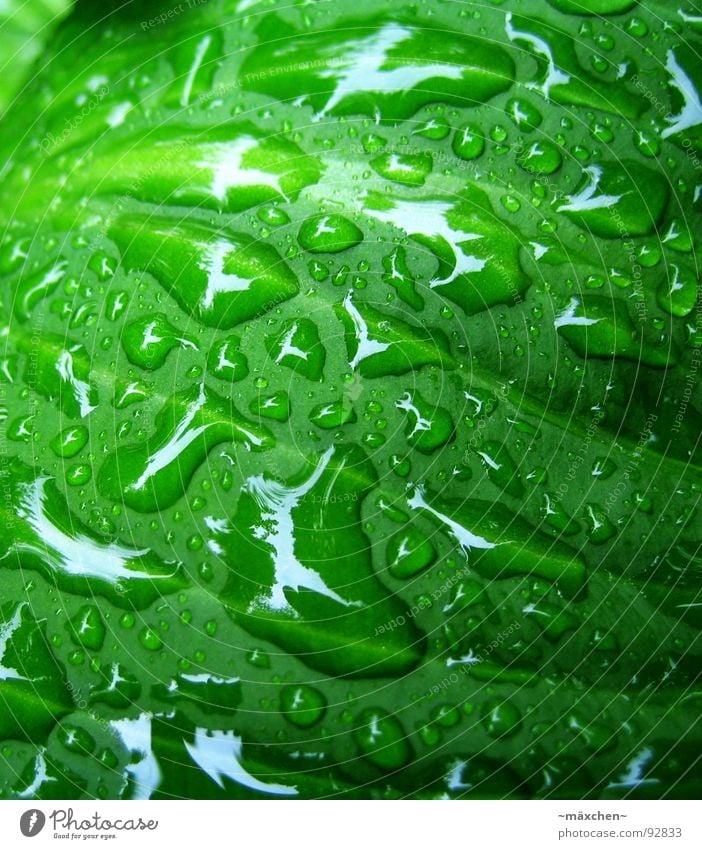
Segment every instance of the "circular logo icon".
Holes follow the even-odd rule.
[[[25,837],[33,837],[41,832],[45,824],[46,818],[43,812],[37,809],[30,809],[23,813],[20,819],[20,830]]]

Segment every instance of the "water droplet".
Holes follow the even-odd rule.
[[[518,212],[521,208],[521,203],[515,196],[511,195],[503,195],[500,199],[501,204],[508,212],[513,213]]]
[[[645,156],[649,158],[655,158],[660,154],[661,148],[660,142],[657,136],[650,132],[643,130],[635,130],[633,132],[633,138],[635,147]]]
[[[316,324],[308,318],[287,320],[279,331],[264,340],[266,348],[274,363],[291,369],[312,381],[318,381],[322,379],[326,352],[320,340],[319,331]]]
[[[625,26],[626,31],[635,38],[643,38],[648,34],[649,30],[648,26],[642,18],[633,15],[627,22]]]
[[[573,297],[568,305],[556,316],[555,325],[559,334],[563,336],[577,353],[584,357],[612,358],[617,357],[660,368],[667,367],[676,359],[676,353],[673,348],[648,344],[642,341],[624,302],[617,299],[587,294],[581,298]]]
[[[401,769],[409,763],[413,756],[412,750],[401,724],[397,719],[381,709],[367,709],[359,716],[359,724],[354,731],[354,736],[360,752],[371,763],[385,772],[389,772]]]
[[[482,720],[484,728],[489,736],[495,738],[507,737],[516,733],[520,728],[522,719],[521,714],[515,705],[508,701],[499,701],[489,700],[482,709]]]
[[[544,493],[543,498],[543,504],[541,508],[541,514],[546,522],[557,532],[569,536],[576,534],[580,529],[578,524],[567,512],[556,495],[552,493]]]
[[[408,443],[419,451],[428,454],[435,451],[451,440],[454,434],[455,426],[450,414],[445,408],[431,405],[417,392],[405,393],[395,404],[396,408],[406,413],[408,419],[405,431]]]
[[[446,120],[442,118],[436,118],[432,117],[426,121],[413,131],[413,135],[417,135],[421,137],[436,141],[442,140],[448,136],[450,132],[450,126]]]
[[[235,534],[213,530],[212,540],[226,563],[247,563],[246,575],[232,568],[221,597],[235,614],[237,623],[256,637],[272,641],[289,652],[302,656],[306,664],[327,674],[372,677],[384,676],[415,667],[423,650],[423,641],[402,603],[375,577],[369,557],[368,539],[361,523],[361,505],[377,480],[375,468],[358,445],[330,446],[303,475],[298,473],[286,484],[257,474],[244,484],[231,524],[240,530]],[[295,556],[291,557],[288,549],[293,544]],[[387,624],[392,621],[398,625],[391,630]],[[320,538],[326,541],[320,550]]]
[[[272,226],[281,226],[290,222],[290,218],[286,212],[279,207],[273,206],[269,206],[259,210],[257,214],[260,220]]]
[[[411,472],[411,462],[409,458],[395,454],[390,456],[388,463],[390,467],[394,472],[397,475],[402,478],[406,478]]]
[[[356,415],[352,405],[347,397],[343,397],[342,399],[314,406],[309,415],[310,421],[320,428],[325,429],[334,429],[340,427],[345,424],[356,421]]]
[[[669,191],[667,178],[660,173],[628,159],[616,163],[610,162],[587,166],[583,172],[583,176],[574,193],[557,202],[556,209],[597,235],[606,238],[618,238],[645,235],[653,231],[667,204]],[[642,203],[639,186],[646,184],[646,204]]]
[[[583,740],[587,748],[592,751],[605,751],[614,748],[617,743],[616,733],[604,723],[591,720],[587,720],[574,714],[568,717],[567,724],[568,728],[576,732]]]
[[[415,289],[415,280],[409,269],[405,248],[398,245],[391,253],[383,258],[383,266],[384,270],[383,281],[394,288],[402,300],[415,310],[420,311],[424,308],[424,299]]]
[[[321,282],[328,278],[330,273],[328,267],[317,259],[309,261],[308,268],[310,274],[314,280]]]
[[[248,653],[247,658],[248,663],[257,668],[266,669],[270,668],[270,658],[268,654],[258,649],[254,649]]]
[[[410,578],[429,568],[436,560],[437,554],[433,544],[415,526],[410,525],[396,533],[388,542],[386,552],[386,560],[390,574],[397,578],[404,579]]]
[[[440,330],[430,329],[401,320],[396,314],[384,313],[367,304],[354,299],[350,292],[342,304],[336,307],[336,313],[343,323],[350,369],[358,371],[361,376],[370,378],[391,375],[401,375],[425,365],[436,365],[448,370],[458,366],[450,352],[450,346],[447,336]]]
[[[662,238],[663,244],[668,248],[677,252],[684,253],[690,253],[693,248],[693,237],[686,223],[680,219],[674,218],[670,223],[666,232]]]
[[[294,296],[300,291],[297,278],[275,249],[264,240],[254,239],[247,234],[209,227],[189,221],[177,225],[170,219],[132,217],[117,220],[109,232],[120,248],[125,269],[150,272],[189,315],[208,326],[218,329],[229,329],[245,321],[260,317]],[[166,336],[183,338],[171,325],[166,325]],[[140,324],[157,319],[167,322],[166,315],[142,319]],[[142,340],[136,337],[134,344],[138,348]]]
[[[84,448],[88,441],[89,435],[88,429],[81,425],[67,428],[60,433],[51,441],[50,446],[56,455],[63,458],[71,458],[75,456]]]
[[[139,641],[144,648],[150,651],[154,651],[159,650],[162,646],[162,640],[156,631],[148,627],[139,632]]]
[[[88,264],[88,268],[93,271],[101,282],[109,281],[114,275],[118,264],[116,259],[102,252],[97,252],[90,257]]]
[[[541,600],[539,602],[527,604],[523,610],[524,615],[536,622],[537,625],[547,639],[552,642],[557,642],[568,632],[577,630],[581,623],[578,617],[570,611],[545,601]]]
[[[91,605],[84,605],[71,619],[69,625],[72,639],[75,644],[92,651],[100,651],[105,641],[106,628],[99,610]]]
[[[90,754],[95,751],[96,742],[92,735],[79,726],[72,724],[62,724],[59,728],[57,734],[59,740],[64,747],[70,751],[81,754]]]
[[[476,451],[481,460],[490,480],[502,490],[516,498],[521,498],[525,492],[520,477],[517,466],[508,451],[505,445],[493,440],[487,440]]]
[[[587,504],[584,517],[586,524],[586,533],[589,540],[593,543],[598,545],[607,543],[616,535],[616,528],[604,511],[601,506],[594,504]]]
[[[265,451],[274,444],[273,437],[266,428],[243,417],[235,408],[232,401],[219,396],[203,385],[191,391],[177,394],[167,401],[156,417],[156,432],[148,439],[123,447],[107,456],[98,475],[98,489],[106,497],[118,502],[122,502],[141,512],[150,512],[171,506],[182,496],[192,477],[215,445],[228,441],[244,444],[252,451]]]
[[[616,463],[609,457],[599,457],[594,462],[592,468],[592,475],[602,481],[609,479],[617,469]]]
[[[370,161],[371,166],[380,176],[393,182],[409,186],[423,186],[433,167],[433,159],[430,153],[424,152],[417,154],[406,154],[386,153]]]
[[[452,144],[452,149],[456,156],[463,160],[470,161],[476,159],[481,156],[485,148],[485,139],[480,128],[474,124],[466,124],[455,132]]]
[[[79,464],[69,467],[66,471],[65,477],[68,485],[73,486],[82,486],[89,482],[92,476],[92,470],[90,466],[86,464]]]
[[[155,370],[163,366],[170,351],[176,348],[197,350],[197,345],[192,337],[183,333],[174,326],[163,313],[156,313],[131,322],[124,327],[122,334],[122,343],[126,354],[130,362],[144,369]]]
[[[208,372],[219,379],[235,382],[244,379],[249,373],[247,358],[240,352],[241,340],[236,336],[230,336],[217,342],[210,350],[207,361]]]
[[[430,714],[432,721],[439,726],[448,728],[453,727],[459,723],[461,719],[461,715],[458,708],[447,705],[440,705],[433,709]]]
[[[320,722],[326,710],[327,702],[323,694],[318,690],[308,685],[290,685],[282,688],[280,696],[280,707],[283,714],[291,723],[301,728],[309,728]]]
[[[507,52],[496,44],[458,32],[433,29],[390,20],[382,20],[372,25],[322,29],[310,26],[308,30],[293,31],[284,39],[263,39],[247,56],[240,70],[239,81],[245,91],[254,91],[291,102],[295,100],[312,108],[317,116],[361,114],[391,122],[410,119],[421,107],[441,101],[463,107],[468,96],[472,102],[483,102],[509,88],[514,77],[514,65]],[[408,85],[408,76],[414,84]]]
[[[301,246],[308,251],[318,253],[337,253],[348,249],[360,243],[363,239],[363,233],[354,223],[344,216],[337,214],[327,214],[309,217],[300,228],[298,239]]]
[[[539,111],[531,102],[521,98],[511,98],[505,105],[506,112],[520,130],[527,132],[537,129],[543,121],[543,117]]]

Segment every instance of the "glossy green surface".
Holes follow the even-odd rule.
[[[43,46],[51,37],[56,26],[68,11],[71,4],[66,0],[34,0],[30,3],[19,0],[5,0],[0,7],[0,102],[0,115],[13,102],[31,74],[32,64],[41,54]]]
[[[45,52],[45,63],[0,124],[0,778],[1,798],[696,798],[700,791],[701,462],[699,377],[702,322],[697,255],[702,197],[700,12],[661,2],[537,0],[508,3],[301,3],[213,0],[159,21],[171,3],[126,4],[100,24],[95,3],[81,2]]]

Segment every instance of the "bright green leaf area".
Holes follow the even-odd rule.
[[[394,2],[297,4],[220,0],[180,8],[157,0],[136,5],[80,3],[49,40],[0,129],[0,798],[697,798],[700,791],[702,480],[700,369],[702,332],[697,243],[702,227],[700,21],[664,2],[537,0],[527,3],[431,2],[411,11]],[[38,53],[34,40],[20,53],[25,66]],[[12,54],[1,19],[2,62]],[[0,107],[20,88],[0,90]]]
[[[20,0],[6,0],[0,6],[0,114],[4,111],[31,74],[32,63],[40,56],[44,43],[50,38],[57,23],[67,12],[71,4],[66,0],[34,0],[27,2]]]

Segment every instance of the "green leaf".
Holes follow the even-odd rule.
[[[0,136],[0,429],[0,795],[4,798],[694,798],[699,795],[702,574],[699,242],[699,68],[693,52],[699,23],[659,2],[539,0],[522,16],[495,4],[431,2],[411,15],[393,3],[267,5],[214,0],[176,13],[172,4],[153,0],[142,5],[80,3],[56,32],[32,78],[2,120]]]
[[[68,11],[72,4],[66,0],[37,0],[31,3],[10,0],[3,4],[0,14],[0,76],[2,80],[0,84],[0,115],[16,96],[26,77],[32,64],[41,53],[44,44],[48,42],[55,27]]]

